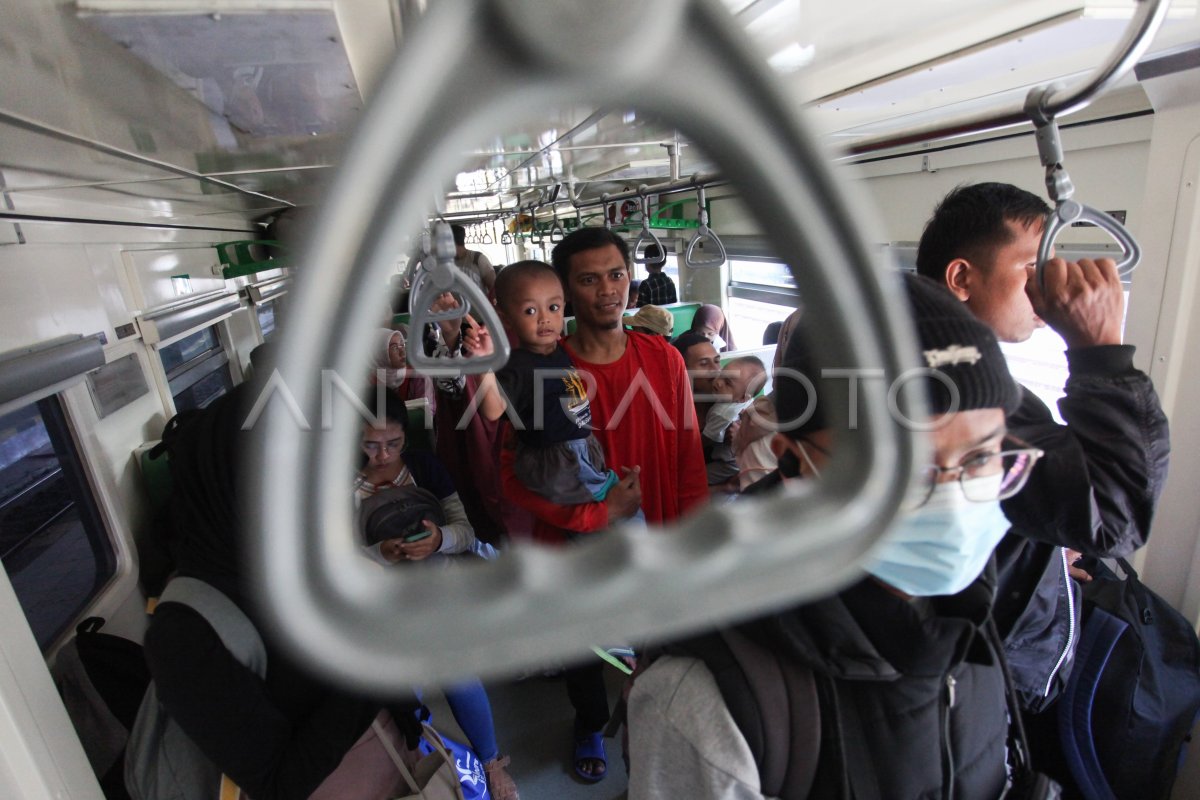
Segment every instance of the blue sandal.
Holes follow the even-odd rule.
[[[574,771],[581,779],[590,783],[595,783],[605,778],[607,773],[607,759],[601,732],[595,732],[575,741],[574,758]],[[604,769],[598,773],[588,773],[583,768],[583,762],[591,760],[603,763]]]

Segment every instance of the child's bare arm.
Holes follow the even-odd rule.
[[[482,375],[477,392],[481,398],[478,408],[487,420],[494,421],[504,415],[507,405],[501,393],[494,372],[489,372]],[[494,344],[487,326],[480,325],[468,316],[466,320],[467,329],[464,334],[464,349],[472,357],[480,357],[490,355],[494,352]]]
[[[494,373],[489,372],[484,374],[481,378],[478,391],[481,396],[479,410],[488,421],[495,421],[504,415],[507,405],[501,393]]]

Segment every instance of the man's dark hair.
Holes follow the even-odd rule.
[[[1010,184],[990,182],[957,187],[946,196],[936,208],[920,239],[916,261],[918,273],[944,285],[946,267],[953,259],[962,258],[981,265],[991,265],[990,253],[1010,242],[1013,237],[1006,223],[1011,222],[1027,227],[1044,220],[1051,209],[1041,197]]]
[[[507,305],[512,299],[512,294],[517,284],[530,277],[548,275],[562,282],[554,268],[544,262],[536,260],[524,260],[508,266],[497,275],[494,288],[496,305],[503,310],[507,310]]]
[[[686,361],[686,355],[689,349],[698,344],[704,343],[711,344],[711,341],[699,333],[689,331],[682,334],[675,339],[672,344],[680,353]]]
[[[456,246],[465,246],[466,234],[466,230],[464,226],[456,224],[452,224],[451,229]]]
[[[665,264],[666,258],[661,249],[658,245],[653,243],[646,246],[643,250],[643,256],[647,269],[653,272],[660,270]]]
[[[570,261],[574,255],[590,250],[603,248],[611,245],[616,247],[620,253],[627,270],[631,267],[629,248],[624,239],[607,228],[599,227],[583,227],[572,232],[554,247],[551,256],[553,266],[564,286],[570,286],[569,277]]]

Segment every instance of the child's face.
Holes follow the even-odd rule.
[[[753,384],[757,383],[758,371],[746,366],[726,366],[712,382],[714,394],[729,396],[729,402],[740,403],[750,399]]]
[[[543,274],[525,278],[514,287],[511,296],[500,311],[506,327],[518,338],[523,349],[543,354],[553,352],[563,331],[563,312],[564,298],[561,284],[555,275]]]

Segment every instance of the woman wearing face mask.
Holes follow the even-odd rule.
[[[902,515],[868,560],[866,578],[836,595],[663,648],[635,680],[628,702],[631,800],[669,796],[694,798],[917,797],[995,798],[1005,793],[1011,760],[1005,673],[996,656],[998,638],[988,621],[996,581],[989,554],[1009,526],[999,502],[1019,491],[1041,452],[1006,437],[1004,419],[1020,398],[992,332],[970,315],[954,297],[931,281],[904,279],[916,323],[923,364],[942,373],[926,380],[932,417],[931,464],[919,475]],[[761,492],[788,481],[819,479],[835,451],[838,432],[828,429],[818,407],[805,423],[773,439],[780,469],[750,489]],[[775,399],[780,422],[801,419],[810,403],[802,381],[777,378]],[[813,379],[821,402],[836,402],[806,353],[802,331],[790,341],[783,365]]]

